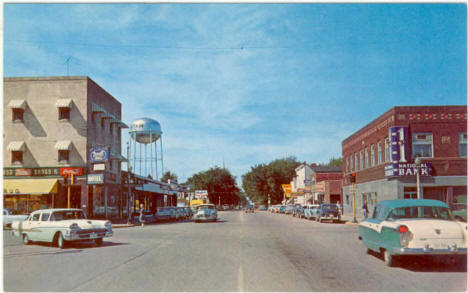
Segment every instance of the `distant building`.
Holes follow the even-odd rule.
[[[341,190],[343,174],[341,166],[316,166],[312,165],[311,168],[312,170],[310,178],[311,186],[311,192],[312,196],[309,200],[309,202],[318,204],[321,203],[333,203],[342,202]]]
[[[399,106],[391,109],[353,134],[342,142],[343,169],[345,176],[343,189],[345,213],[352,213],[353,191],[351,181],[351,174],[356,173],[356,206],[360,214],[363,201],[367,200],[371,212],[376,202],[383,200],[417,198],[416,172],[419,172],[421,180],[421,197],[439,200],[452,204],[459,202],[466,202],[467,186],[467,106]],[[415,162],[416,157],[420,157],[421,162],[418,167]]]
[[[41,208],[60,207],[67,207],[70,199],[70,207],[83,208],[88,215],[96,217],[118,218],[124,216],[126,201],[121,189],[121,163],[124,159],[121,155],[121,129],[128,127],[121,120],[121,103],[88,77],[32,77],[4,78],[3,120],[4,130],[4,151],[3,155],[4,171],[4,206],[23,212],[30,212]],[[94,171],[89,158],[89,150],[96,147],[107,147],[107,161],[100,171]],[[96,173],[103,174],[91,177],[94,182],[87,182],[87,174]],[[74,174],[74,183],[71,182],[71,174]]]

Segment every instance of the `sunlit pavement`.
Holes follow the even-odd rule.
[[[19,239],[11,237],[9,232],[4,232],[4,291],[212,291],[408,291],[417,292],[466,291],[466,261],[444,259],[408,258],[396,268],[387,268],[379,255],[367,255],[364,247],[358,239],[358,227],[353,225],[314,222],[285,215],[266,212],[245,213],[240,211],[219,211],[219,221],[215,223],[172,222],[115,229],[114,237],[106,239],[101,247],[96,247],[92,242],[72,245],[62,250],[47,244],[22,245]]]

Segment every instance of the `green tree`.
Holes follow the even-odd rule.
[[[219,201],[222,204],[239,204],[241,195],[239,189],[236,185],[235,178],[226,168],[220,168],[216,166],[216,167],[195,174],[187,180],[187,184],[194,190],[207,190],[209,199],[211,203],[218,204]]]
[[[176,174],[172,173],[169,171],[167,171],[163,176],[161,179],[161,182],[168,182],[168,180],[175,181],[173,180],[177,181],[178,178]]]
[[[253,166],[250,171],[242,176],[242,186],[247,195],[255,202],[266,204],[268,203],[268,196],[270,194],[271,204],[275,204],[281,202],[283,198],[283,190],[281,186],[283,184],[289,184],[295,176],[295,168],[301,164],[293,157],[287,157],[289,158],[278,159],[269,163],[268,165],[262,164]]]
[[[327,166],[333,167],[331,166],[341,167],[342,165],[342,157],[335,158],[333,156],[326,165]]]

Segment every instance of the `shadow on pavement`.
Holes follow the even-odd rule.
[[[398,256],[395,261],[395,267],[415,272],[448,272],[446,273],[455,272],[467,272],[467,260],[465,255],[450,256],[446,255],[433,256],[422,255],[418,256]],[[383,266],[385,266],[382,254],[371,251],[369,254],[381,260]]]

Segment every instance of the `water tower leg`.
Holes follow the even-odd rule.
[[[160,139],[161,155],[160,153],[161,159],[161,164],[162,176],[164,176],[164,170],[163,155],[163,150],[162,139],[162,135],[161,135]]]
[[[156,176],[156,180],[159,180],[159,178],[157,166],[158,157],[157,154],[157,142],[154,143],[155,155],[155,166]]]

